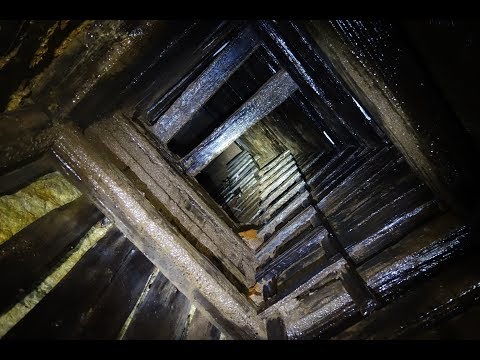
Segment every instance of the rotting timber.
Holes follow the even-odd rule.
[[[474,270],[478,215],[478,196],[470,154],[476,154],[479,146],[470,135],[472,122],[458,122],[454,114],[467,114],[465,109],[449,109],[453,101],[446,101],[406,36],[414,25],[381,21],[97,21],[49,23],[29,65],[32,78],[14,80],[25,85],[2,101],[9,111],[0,116],[0,195],[12,194],[54,170],[59,170],[85,195],[46,214],[0,245],[0,268],[6,278],[0,301],[0,328],[6,338],[155,339],[198,339],[433,338],[448,335],[461,338],[479,337],[466,318],[478,313],[479,272]],[[25,34],[36,26],[19,23],[18,33],[0,67],[21,70],[21,63],[10,63],[15,54],[29,54]],[[75,289],[86,292],[84,297],[71,296]],[[90,235],[103,228],[103,233],[90,241]]]

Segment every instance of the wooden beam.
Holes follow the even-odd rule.
[[[221,334],[219,330],[213,326],[203,314],[199,311],[195,309],[191,319],[185,336],[185,340],[219,340]]]
[[[183,126],[192,119],[193,116],[230,77],[243,63],[257,47],[259,43],[255,33],[250,26],[248,27],[232,40],[228,44],[213,61],[186,89],[160,118],[153,126],[153,133],[164,143],[168,143]]]
[[[312,225],[316,212],[315,207],[309,206],[291,220],[283,227],[263,244],[257,251],[256,256],[260,265],[262,265],[269,259],[274,257],[278,248],[284,245],[293,238]]]
[[[468,228],[464,226],[459,226],[459,220],[450,213],[437,218],[426,225],[409,234],[399,242],[371,259],[357,269],[358,273],[365,281],[368,286],[379,298],[383,304],[387,304],[422,279],[428,278],[454,257],[464,252],[471,240],[471,234]],[[295,296],[302,301],[291,299],[283,303],[284,312],[288,308],[291,322],[286,326],[290,337],[297,338],[327,338],[350,326],[361,319],[358,306],[348,293],[343,290],[332,290],[328,284],[321,286],[317,284],[315,293],[310,296],[307,289]]]
[[[55,288],[18,323],[6,334],[5,339],[98,339],[110,340],[116,338],[122,326],[135,304],[148,278],[154,267],[137,248],[116,229],[112,229],[108,234],[89,250]]]
[[[429,78],[416,59],[402,35],[402,30],[392,24],[382,21],[361,21],[339,20],[337,21],[312,21],[307,23],[307,28],[315,42],[341,77],[401,152],[409,164],[435,194],[453,208],[459,214],[469,217],[472,213],[471,209],[478,205],[479,194],[475,182],[474,170],[469,159],[478,155],[465,131],[449,110]],[[381,61],[378,55],[381,51]]]
[[[230,145],[252,126],[272,111],[290,96],[297,88],[296,84],[285,70],[281,70],[273,76],[249,99],[244,104],[207,138],[187,155],[181,162],[189,175],[194,176],[200,172]]]
[[[48,152],[36,160],[5,174],[0,177],[0,196],[14,193],[31,183],[42,176],[54,171],[54,162],[48,154]]]
[[[94,224],[103,217],[101,212],[83,196],[61,207],[51,211],[22,230],[0,246],[0,280],[2,296],[0,296],[0,312],[6,311],[28,293],[33,286],[46,275],[56,261],[80,240]]]
[[[214,263],[223,265],[225,270],[231,273],[244,287],[249,288],[254,284],[254,257],[241,238],[231,230],[184,179],[158,152],[139,131],[129,124],[127,119],[114,117],[97,123],[88,129],[87,133],[97,141],[102,143],[138,177],[140,183],[135,185],[145,187],[142,191],[146,193],[158,202],[161,209],[171,217],[175,218],[177,226],[182,229],[183,235],[192,238],[206,251],[212,255],[211,259]]]
[[[182,26],[174,21],[166,21],[163,25],[172,26],[171,32],[165,27],[161,35],[163,47],[155,58],[149,60],[150,64],[147,70],[141,76],[141,80],[132,87],[132,97],[124,109],[128,117],[137,117],[149,125],[153,125],[160,117],[181,94],[191,82],[195,80],[208,66],[213,60],[218,50],[220,49],[234,37],[237,28],[242,25],[243,21],[223,21],[219,20],[211,22],[194,21]]]
[[[40,155],[49,148],[55,137],[55,130],[49,117],[43,110],[35,106],[30,106],[14,111],[0,114],[0,174],[10,171]]]
[[[478,267],[478,259],[474,252],[460,257],[454,266],[446,267],[423,283],[417,285],[413,289],[384,307],[337,335],[334,339],[391,339],[400,337],[409,338],[408,334],[427,327],[429,325],[437,325],[439,321],[464,311],[473,304],[478,303],[480,287],[480,273]]]
[[[165,277],[157,271],[155,277],[146,284],[146,293],[134,310],[134,313],[121,340],[180,340],[185,331],[189,312],[191,305],[187,298]]]
[[[219,329],[233,338],[249,339],[266,337],[264,324],[257,315],[255,309],[241,293],[226,279],[224,275],[200,254],[162,214],[157,211],[138,189],[107,159],[81,135],[79,131],[71,126],[64,126],[53,148],[54,154],[63,166],[65,171],[115,223],[118,227],[160,270],[196,307],[200,308]]]
[[[299,87],[300,91],[305,97],[308,104],[305,109],[315,117],[320,117],[334,135],[337,141],[347,144],[357,143],[371,145],[381,142],[383,134],[375,123],[350,94],[349,90],[338,76],[326,57],[312,45],[316,45],[297,21],[275,20],[262,21],[258,21],[259,35],[266,45],[272,56],[292,77]]]

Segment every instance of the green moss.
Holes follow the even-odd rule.
[[[0,245],[4,242],[37,219],[43,216],[47,213],[78,198],[82,194],[79,190],[71,184],[58,172],[53,172],[42,177],[33,183],[14,194],[0,197]]]

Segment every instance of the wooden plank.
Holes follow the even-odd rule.
[[[272,111],[290,96],[298,87],[285,70],[280,70],[267,81],[264,85],[218,128],[199,145],[186,156],[182,161],[183,166],[188,174],[192,176],[196,175],[246,131],[257,122]]]
[[[291,175],[284,179],[285,181],[277,188],[270,192],[266,198],[262,199],[261,203],[261,207],[260,207],[262,211],[268,212],[270,206],[275,203],[283,200],[283,197],[289,188],[293,186],[294,184],[299,183],[305,184],[302,178],[301,173],[297,172],[293,172]]]
[[[349,86],[351,90],[377,120],[391,140],[405,157],[407,161],[434,193],[463,215],[469,216],[478,199],[478,195],[473,168],[469,160],[475,151],[472,143],[464,129],[452,114],[445,102],[436,90],[429,76],[418,62],[416,55],[405,40],[403,30],[397,25],[382,20],[370,21],[335,20],[330,22],[324,21],[312,21],[307,23],[308,29],[316,43],[340,76]],[[381,52],[381,57],[374,55]]]
[[[42,176],[54,171],[54,163],[50,157],[46,154],[40,157],[40,158],[10,172],[0,177],[0,196],[14,193],[23,188]]]
[[[89,250],[67,275],[60,282],[31,312],[12,328],[5,338],[10,339],[115,339],[133,307],[154,267],[136,247],[115,228]]]
[[[466,294],[446,304],[427,314],[422,314],[421,319],[414,325],[418,326],[396,338],[401,340],[405,339],[412,340],[480,340],[480,335],[478,331],[478,322],[480,318],[480,306],[478,302],[479,295],[478,286],[474,289],[468,289]]]
[[[459,220],[451,214],[446,214],[436,218],[423,227],[409,234],[402,240],[365,263],[359,269],[359,273],[362,278],[367,279],[368,286],[387,299],[402,291],[406,285],[420,276],[424,276],[457,253],[469,235],[465,228],[454,231],[459,225]],[[268,302],[261,316],[266,318],[276,311],[287,309],[293,316],[298,309],[298,321],[304,326],[313,326],[306,319],[302,320],[308,310],[306,305],[299,303],[297,299],[303,294],[308,294],[309,289],[317,287],[325,279],[332,276],[336,277],[339,271],[345,266],[346,262],[342,259],[336,260],[337,256],[327,261],[323,260],[316,264],[298,279],[290,284],[270,300]],[[330,318],[331,313],[326,302],[326,307],[317,309],[317,315],[324,317],[324,326],[319,320],[319,327],[325,331],[330,327],[329,322],[334,320],[340,323],[345,320],[350,319],[357,314],[357,309],[348,305],[353,302],[346,292],[344,294],[338,293],[330,300],[334,302],[338,302],[344,309],[341,316]],[[322,289],[315,296],[321,299],[325,294]],[[312,313],[308,316],[314,319],[316,315]]]
[[[189,84],[202,73],[215,57],[216,52],[235,36],[236,29],[242,25],[242,21],[227,21],[215,20],[213,21],[191,21],[187,27],[185,22],[171,21],[163,22],[164,28],[164,34],[160,34],[163,48],[159,53],[157,59],[150,61],[151,65],[142,76],[142,82],[136,84],[132,87],[134,98],[128,102],[135,105],[130,110],[127,104],[127,116],[133,116],[133,110],[139,112],[139,117],[151,126],[162,115]]]
[[[265,304],[265,308],[260,312],[260,316],[265,319],[283,308],[287,308],[293,303],[297,302],[296,298],[309,291],[309,289],[322,282],[334,276],[348,263],[338,255],[337,256],[326,261],[322,259],[321,266],[317,267],[314,271],[310,271],[301,281],[294,284],[287,288],[282,292],[276,295]]]
[[[50,118],[38,107],[29,106],[15,111],[7,112],[0,114],[0,144],[3,145],[10,142],[14,142],[25,136],[35,136],[40,132],[52,126]]]
[[[315,43],[304,30],[299,22],[262,20],[258,22],[259,28],[259,35],[271,52],[273,57],[290,73],[293,79],[297,82],[302,93],[314,109],[313,113],[318,113],[323,122],[327,124],[330,133],[333,133],[335,138],[346,144],[358,143],[371,145],[380,142],[383,135],[376,124],[365,112],[351,95],[349,90],[330,64],[327,57],[319,49],[314,47]]]
[[[247,288],[254,284],[253,255],[242,241],[207,205],[198,195],[195,191],[161,156],[148,142],[143,136],[124,120],[114,118],[99,122],[89,129],[89,134],[93,133],[96,139],[106,145],[108,149],[132,170],[145,187],[142,191],[149,194],[150,199],[159,202],[159,206],[169,217],[174,218],[177,226],[181,229],[183,234],[199,244],[204,254],[208,253],[211,261],[220,264]]]
[[[148,285],[148,292],[145,297],[138,306],[122,339],[125,340],[176,340],[181,339],[183,334],[186,329],[186,324],[191,305],[189,300],[164,276],[159,272]]]
[[[332,169],[332,172],[327,176],[322,179],[321,182],[316,184],[315,188],[312,192],[312,197],[315,199],[321,199],[335,189],[339,184],[343,180],[347,177],[353,172],[360,167],[361,167],[366,160],[366,158],[370,156],[370,149],[358,149],[334,169]]]
[[[378,210],[378,214],[373,215],[361,223],[347,230],[336,223],[335,230],[340,229],[338,232],[340,241],[345,248],[352,246],[349,250],[350,256],[356,259],[362,258],[379,250],[388,244],[406,235],[407,233],[421,224],[431,217],[440,213],[437,201],[422,198],[413,191],[406,193],[403,197],[402,201],[393,200],[391,206]],[[407,204],[406,201],[411,201],[411,204]],[[419,196],[416,198],[412,197],[415,195]],[[428,191],[428,198],[431,194]]]
[[[219,340],[221,334],[219,330],[213,326],[203,314],[196,309],[192,317],[190,324],[189,324],[185,338],[187,340]]]
[[[117,168],[83,137],[78,130],[70,126],[65,126],[56,141],[53,150],[57,158],[71,177],[115,223],[118,227],[159,269],[196,307],[200,308],[219,329],[233,338],[266,338],[264,324],[257,315],[255,309],[241,293],[226,279],[224,275],[196,250],[166,218],[154,208],[150,202],[133,185],[121,171]]]
[[[286,150],[268,163],[263,167],[259,170],[259,174],[262,178],[267,176],[271,176],[270,171],[275,171],[275,170],[279,165],[281,163],[285,161],[289,162],[292,157],[292,156],[289,150]]]
[[[339,184],[323,198],[319,200],[318,206],[325,214],[330,215],[330,209],[335,209],[337,203],[353,195],[351,184],[354,183],[360,184],[374,174],[382,170],[388,162],[390,160],[394,157],[392,148],[383,148],[370,158],[366,160],[362,166],[358,168],[350,174]]]
[[[267,224],[264,225],[258,233],[257,237],[263,240],[272,234],[273,234],[279,224],[280,224],[284,221],[297,209],[301,206],[306,205],[309,197],[309,193],[305,190],[296,197],[280,212],[272,219],[269,220]]]
[[[307,228],[313,225],[311,224],[317,212],[314,207],[310,206],[305,209],[276,233],[265,243],[258,249],[256,256],[259,264],[263,264],[270,258],[274,257],[278,248],[285,244],[295,236],[299,234]]]
[[[164,143],[168,143],[183,126],[192,119],[193,116],[209,99],[230,77],[242,64],[256,48],[258,45],[258,40],[255,33],[251,27],[247,27],[221,51],[213,61],[194,81],[190,83],[186,89],[160,118],[153,126],[153,133]]]
[[[307,177],[307,183],[312,190],[317,189],[320,184],[340,166],[355,152],[355,148],[351,147],[348,147],[343,150],[335,154],[329,159],[327,163],[321,163],[322,167],[321,168],[313,169],[312,170],[311,176]]]
[[[304,260],[307,256],[319,249],[319,253],[323,253],[322,243],[328,235],[327,231],[322,227],[317,227],[312,231],[302,235],[298,242],[277,256],[276,258],[257,270],[257,282],[262,278],[267,279],[280,276],[279,275],[283,272],[292,267],[300,261],[302,266],[306,266]]]
[[[292,197],[301,192],[305,191],[305,187],[306,185],[304,181],[300,181],[293,186],[285,192],[281,194],[281,195],[277,201],[270,205],[260,217],[260,221],[263,223],[267,222],[273,216],[275,216],[276,212],[282,208]]]
[[[49,117],[41,108],[34,106],[30,106],[14,111],[0,114],[0,174],[11,171],[20,164],[31,161],[47,150],[52,143],[55,137],[55,130]]]
[[[286,179],[288,179],[291,175],[295,173],[299,173],[299,169],[293,160],[290,164],[286,165],[283,169],[279,171],[273,176],[265,183],[260,186],[260,198],[262,201],[266,199],[271,192],[275,190],[284,183]]]
[[[444,229],[452,225],[451,221],[447,226],[439,226],[440,229],[429,232],[425,229],[421,229],[405,238],[406,241],[391,251],[385,250],[373,261],[369,265],[365,265],[358,269],[359,275],[365,280],[367,284],[380,298],[383,303],[387,303],[407,290],[419,280],[427,278],[437,271],[439,267],[455,256],[462,252],[468,241],[469,234],[465,227],[461,227],[448,234],[443,233]],[[290,301],[285,302],[281,308],[275,307],[278,311],[285,312],[288,308],[289,320],[287,327],[287,332],[291,338],[327,338],[350,326],[361,319],[358,307],[346,291],[341,289],[331,289],[331,285],[326,284],[322,287],[316,286],[317,290],[312,293],[305,291],[294,298],[288,297]],[[437,219],[437,223],[445,219]],[[266,313],[271,311],[269,307]],[[419,234],[423,235],[420,240]],[[430,245],[425,246],[429,241]]]
[[[65,253],[76,245],[79,241],[96,222],[103,218],[102,214],[85,196],[81,197],[61,207],[51,211],[22,230],[0,246],[0,281],[1,285],[0,312],[6,311],[24,296],[36,283],[41,281],[46,274]]]
[[[472,302],[471,294],[478,299],[480,276],[478,268],[478,261],[475,254],[467,254],[462,256],[456,266],[445,268],[425,282],[417,285],[400,297],[373,314],[338,334],[334,339],[390,339],[402,336],[409,339],[408,334],[416,331],[429,323],[434,323],[448,316],[465,310]],[[462,301],[462,298],[470,297],[468,302]]]
[[[325,214],[330,218],[335,219],[342,215],[342,211],[348,208],[352,214],[363,209],[367,209],[374,204],[378,206],[378,204],[384,205],[388,203],[386,196],[392,193],[400,193],[419,184],[419,181],[409,168],[404,159],[395,157],[386,163],[381,169],[367,173],[358,178],[358,180],[351,179],[355,185],[351,187],[355,190],[335,192],[335,198],[331,197],[324,208]],[[392,190],[389,186],[381,186],[385,184],[390,184],[396,188]]]

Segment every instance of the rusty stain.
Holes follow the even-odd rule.
[[[246,231],[238,233],[244,240],[253,241],[253,240],[257,240],[257,230],[253,229],[251,229]]]
[[[254,286],[250,287],[248,291],[248,295],[249,297],[257,295],[261,295],[261,288],[259,283],[257,281]]]

